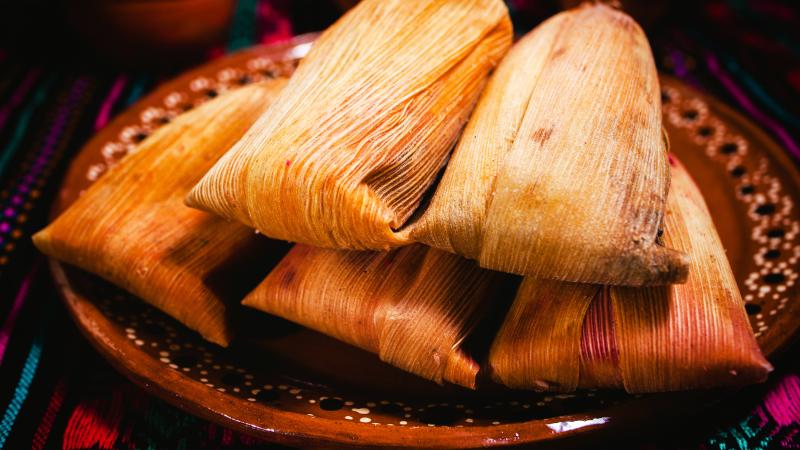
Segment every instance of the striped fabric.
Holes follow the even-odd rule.
[[[11,48],[0,48],[0,290],[0,448],[21,449],[145,448],[149,449],[272,448],[267,444],[188,415],[146,394],[116,373],[82,340],[57,297],[43,260],[31,247],[30,233],[42,227],[68,161],[95,131],[153,87],[163,75],[128,72],[93,73],[17,56]],[[661,68],[718,97],[743,112],[780,142],[789,154],[800,160],[800,17],[792,4],[765,0],[734,0],[694,3],[673,10],[648,30]],[[750,388],[702,417],[666,424],[626,444],[646,448],[714,448],[727,449],[800,448],[800,365],[796,352],[778,363],[778,371],[766,385]],[[239,0],[226,47],[211,51],[209,59],[256,43],[269,43],[292,35],[292,23],[320,23],[297,14],[313,14],[305,0],[299,8],[284,0]],[[508,0],[517,31],[523,32],[556,10],[556,2]]]

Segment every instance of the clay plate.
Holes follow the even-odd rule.
[[[441,387],[382,364],[376,357],[275,318],[254,329],[243,326],[243,337],[226,350],[205,342],[193,332],[127,294],[90,275],[52,261],[51,269],[75,321],[92,344],[120,371],[148,391],[193,414],[270,441],[299,446],[351,446],[470,447],[533,443],[591,438],[693,412],[732,392],[709,391],[635,397],[618,392],[588,391],[565,396],[497,389],[475,392],[450,386]],[[736,274],[756,336],[764,352],[771,357],[794,335],[800,322],[796,265],[800,254],[798,212],[794,205],[800,184],[796,167],[773,141],[741,115],[673,79],[663,77],[664,122],[671,139],[672,151],[684,162],[704,193]],[[314,36],[303,36],[279,46],[256,47],[212,62],[163,85],[122,114],[95,136],[73,161],[53,213],[58,213],[92,182],[157,127],[199,102],[261,78],[290,73],[310,46]]]

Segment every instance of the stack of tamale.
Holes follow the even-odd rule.
[[[771,369],[755,342],[733,274],[701,194],[684,168],[668,154],[668,141],[662,129],[658,77],[646,36],[625,13],[600,3],[587,4],[551,17],[512,46],[511,23],[502,0],[364,0],[323,33],[290,80],[258,84],[218,97],[159,130],[107,174],[33,240],[44,253],[104,277],[166,312],[215,343],[227,346],[236,328],[225,308],[233,302],[286,318],[373,353],[388,363],[431,380],[476,388],[480,374],[512,388],[569,391],[581,388],[608,388],[650,392],[747,384],[764,380]],[[485,358],[461,346],[483,317],[511,304]],[[260,284],[231,280],[226,290],[212,284],[213,274],[230,267],[253,267],[267,275]],[[509,282],[520,283],[513,302],[502,300]],[[297,243],[273,269],[272,262],[283,254],[279,240]]]

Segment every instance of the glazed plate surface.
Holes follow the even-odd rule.
[[[374,356],[286,322],[266,317],[226,350],[209,343],[165,315],[95,277],[53,261],[51,268],[70,312],[86,337],[116,368],[145,389],[188,412],[264,439],[289,445],[350,447],[354,446],[473,447],[529,443],[551,443],[555,440],[589,438],[699,411],[713,401],[736,393],[707,391],[660,395],[634,396],[618,392],[592,391],[558,395],[491,388],[474,392],[450,386],[441,387],[385,365]],[[800,325],[800,304],[796,269],[800,251],[800,215],[794,202],[800,199],[800,178],[794,164],[772,140],[739,113],[669,77],[662,77],[664,123],[671,139],[671,150],[687,167],[704,194],[735,273],[760,346],[771,361],[786,346]],[[164,84],[122,114],[95,136],[73,160],[53,213],[58,214],[86,188],[156,128],[201,102],[260,79],[291,73],[311,45],[314,36],[302,36],[284,45],[255,47],[210,63]]]

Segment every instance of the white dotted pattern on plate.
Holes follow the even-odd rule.
[[[800,225],[793,215],[794,206],[792,198],[783,192],[780,179],[770,174],[770,161],[765,157],[759,157],[754,167],[747,167],[745,158],[750,150],[748,141],[735,132],[729,131],[723,122],[712,115],[706,103],[699,98],[684,98],[677,89],[665,86],[662,97],[665,118],[675,127],[686,130],[693,142],[704,148],[707,156],[725,167],[729,175],[736,180],[736,198],[746,205],[749,219],[753,222],[750,238],[759,245],[759,250],[753,255],[756,269],[746,277],[743,295],[748,313],[757,338],[769,329],[770,323],[787,305],[790,300],[789,290],[797,283],[798,274],[795,269],[800,255],[800,246],[796,244]]]
[[[280,374],[251,373],[242,365],[229,362],[224,350],[207,343],[175,321],[136,299],[109,286],[111,290],[101,303],[101,311],[124,326],[128,339],[164,364],[209,387],[246,400],[303,412],[309,416],[342,419],[375,426],[462,426],[495,425],[588,411],[619,403],[632,397],[622,392],[592,391],[555,395],[530,392],[515,400],[489,401],[479,399],[461,402],[415,403],[382,399],[344,398],[317,386],[305,386]],[[780,181],[769,175],[769,161],[764,157],[751,172],[741,164],[748,151],[748,143],[742,136],[729,132],[721,121],[710,113],[707,104],[699,98],[683,98],[678,90],[666,86],[663,92],[665,118],[673,125],[690,133],[694,142],[704,147],[709,158],[722,164],[738,182],[737,198],[750,206],[749,218],[754,222],[751,238],[763,246],[755,258],[758,269],[748,276],[744,295],[756,336],[760,336],[790,299],[785,291],[796,282],[797,274],[792,268],[797,263],[800,247],[793,244],[800,229],[797,221],[790,218],[794,203],[789,196],[781,193]],[[164,97],[162,107],[150,107],[141,112],[139,123],[124,127],[115,141],[105,144],[101,151],[103,161],[90,166],[86,175],[90,182],[95,180],[157,128],[181,113],[221,93],[248,83],[290,74],[296,66],[297,60],[277,62],[264,57],[250,59],[243,68],[227,68],[218,72],[216,79],[198,77],[191,81],[185,91],[175,91]],[[772,305],[765,314],[761,312],[766,300]]]
[[[529,392],[510,392],[515,398],[498,401],[481,398],[468,391],[456,402],[401,401],[385,399],[347,398],[318,385],[262,369],[248,371],[247,364],[234,361],[225,350],[204,341],[197,335],[167,316],[130,295],[98,279],[95,284],[102,296],[99,306],[103,314],[120,324],[129,340],[151,356],[169,367],[211,388],[245,400],[304,413],[310,416],[342,419],[366,424],[392,426],[451,426],[458,427],[520,422],[557,415],[583,412],[619,403],[630,396],[621,392],[586,391],[573,394],[556,394]]]

